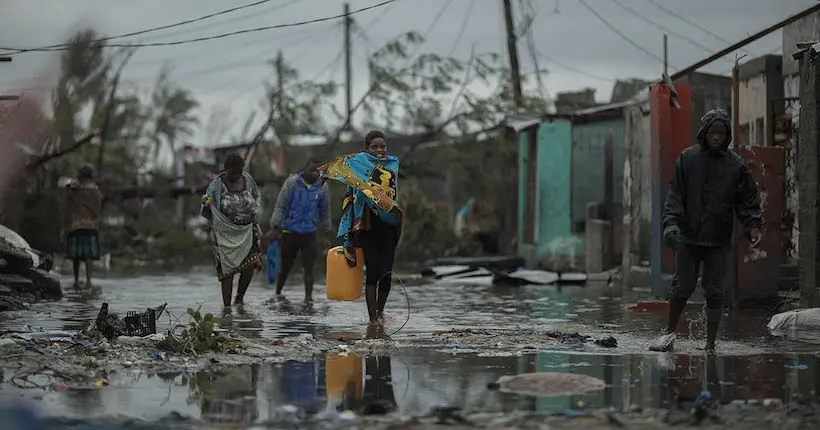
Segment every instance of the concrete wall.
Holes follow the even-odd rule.
[[[632,276],[632,267],[637,266],[647,266],[651,257],[652,182],[651,160],[651,137],[649,107],[648,103],[643,103],[625,109],[625,137],[626,155],[624,161],[624,201],[622,266],[626,284],[632,287],[643,282]]]
[[[820,41],[820,13],[815,13],[786,26],[782,29],[783,45],[782,68],[784,84],[784,97],[788,99],[800,97],[799,62],[792,57],[798,50],[796,43],[804,41]],[[798,132],[800,125],[800,101],[787,103],[786,113],[791,113],[795,127],[794,148],[799,148]],[[799,198],[799,185],[784,197],[786,208],[796,215],[799,210],[798,202]],[[797,183],[796,166],[797,157],[791,153],[794,163],[787,163],[785,174],[787,180]],[[796,216],[792,236],[796,254],[799,250],[800,224]]]
[[[700,126],[700,118],[708,111],[717,107],[721,107],[730,111],[732,103],[732,78],[728,76],[724,76],[702,73],[694,73],[686,77],[680,79],[675,83],[689,84],[691,89],[691,99],[692,137],[696,136],[697,131]]]
[[[795,76],[799,74],[799,65],[797,60],[794,60],[793,55],[798,51],[796,44],[802,41],[820,41],[820,13],[815,13],[784,27],[782,31],[783,41],[783,72],[785,76]]]
[[[739,72],[741,81],[739,87],[739,117],[741,136],[737,136],[741,144],[753,146],[771,146],[773,142],[773,116],[783,112],[783,105],[784,85],[782,69],[782,57],[778,55],[766,55],[749,61],[741,66]]]
[[[586,219],[586,208],[589,203],[604,203],[605,188],[607,184],[605,176],[605,142],[609,135],[612,139],[613,151],[613,203],[619,205],[623,203],[623,174],[625,154],[624,131],[624,119],[619,119],[581,124],[573,124],[572,129],[572,221],[576,231],[583,231],[577,227],[583,226]]]

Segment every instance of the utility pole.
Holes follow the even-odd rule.
[[[350,7],[349,3],[344,3],[344,29],[345,33],[344,37],[345,65],[346,114],[349,119],[352,114],[352,48],[351,43],[352,19],[350,16]],[[350,122],[347,122],[346,128],[350,129]]]
[[[504,9],[506,31],[507,37],[507,43],[510,66],[514,100],[517,108],[523,107],[523,99],[517,45],[517,38],[515,30],[511,0],[502,0]]]
[[[820,208],[817,203],[820,194],[817,182],[820,172],[820,153],[817,130],[820,123],[820,48],[816,41],[797,43],[798,52],[792,57],[799,61],[800,73],[800,96],[799,155],[797,159],[796,175],[799,179],[799,246],[798,255],[800,300],[801,308],[817,308],[820,295],[820,232]]]
[[[277,86],[275,96],[274,94],[275,100],[274,101],[276,105],[278,114],[281,116],[284,109],[284,105],[283,100],[282,93],[284,85],[284,60],[282,50],[278,50],[275,62],[275,66],[277,75]]]

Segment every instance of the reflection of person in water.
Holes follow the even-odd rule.
[[[361,375],[362,359],[353,354],[343,356],[335,354],[329,354],[326,359],[326,368],[328,373],[326,379],[327,396],[329,401],[329,407],[338,411],[353,410],[365,415],[378,415],[388,413],[396,409],[397,404],[392,385],[392,377],[391,360],[389,356],[371,356],[364,358],[365,378]]]
[[[719,376],[716,356],[710,355],[705,357],[681,355],[677,357],[675,369],[669,371],[669,387],[673,391],[668,395],[673,407],[680,406],[687,409],[691,407],[690,403],[694,401],[702,391],[709,391],[713,397],[713,401],[720,401],[722,397],[722,387]]]
[[[365,358],[365,369],[366,375],[362,398],[362,405],[361,412],[366,415],[381,414],[388,413],[396,409],[397,404],[392,384],[392,375],[391,358],[388,356],[370,356]]]
[[[302,362],[293,360],[289,360],[283,364],[281,377],[282,391],[286,396],[290,404],[312,413],[316,413],[319,403],[319,393],[317,381],[317,371],[315,363],[312,361]]]
[[[191,395],[198,397],[202,419],[210,422],[229,423],[247,425],[253,422],[258,418],[259,412],[257,402],[257,388],[261,366],[257,365],[230,368],[220,373],[206,372],[199,372],[193,376],[189,383]]]

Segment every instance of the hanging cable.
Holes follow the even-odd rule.
[[[377,86],[375,84],[370,86],[366,92],[352,108],[350,114],[337,132],[333,139],[329,141],[332,149],[334,145],[338,142],[343,131],[345,131],[350,124],[352,118],[351,117],[357,110],[363,106],[368,97],[376,90]],[[422,40],[426,40],[427,38],[438,24],[444,13],[451,4],[453,0],[447,0],[433,19],[422,36]],[[411,65],[424,43],[422,43],[417,45],[416,49],[406,57],[408,58],[407,66]]]
[[[177,77],[184,78],[191,78],[208,75],[225,71],[265,65],[266,60],[259,60],[260,54],[253,54],[255,55],[246,56],[241,59],[234,59],[212,66],[191,70]],[[327,32],[313,34],[294,41],[288,44],[289,47],[295,47],[311,41],[317,37],[322,35],[327,36]],[[135,83],[143,81],[153,80],[157,77],[153,76],[145,76],[127,79],[122,81],[124,83]],[[23,88],[4,90],[9,92],[28,91],[39,89],[51,89],[48,87],[31,87],[27,88]],[[13,80],[0,83],[0,85],[17,82],[20,80]]]
[[[584,6],[588,10],[600,21],[613,32],[636,49],[650,57],[662,63],[665,61],[660,57],[648,50],[627,36],[605,18],[592,7],[588,4],[586,0],[578,0],[580,4]]]
[[[558,60],[553,57],[547,55],[540,51],[539,51],[536,46],[535,50],[538,55],[553,64],[559,67],[586,77],[604,82],[612,83],[616,82],[616,79],[604,77],[590,73],[562,62]]]
[[[470,19],[472,15],[473,8],[474,8],[477,0],[471,0],[469,5],[465,14],[458,33],[448,54],[449,57],[452,57],[458,47],[461,40],[464,35]]]
[[[549,94],[543,82],[540,71],[540,67],[536,53],[532,22],[537,18],[537,12],[529,0],[524,0],[520,5],[521,13],[528,19],[528,25],[525,32],[527,47],[535,68],[534,72],[540,93],[545,100],[549,99]],[[525,10],[525,5],[529,7],[529,11]]]
[[[677,37],[691,44],[691,45],[699,48],[710,54],[714,53],[714,50],[681,33],[678,33],[646,17],[638,12],[634,9],[624,4],[619,0],[611,0],[614,4],[644,22],[657,28],[664,32]],[[727,61],[733,61],[729,59],[724,57]]]
[[[261,5],[273,0],[261,0],[256,2],[249,4],[224,10],[192,19],[178,22],[173,24],[160,26],[114,36],[110,36],[94,40],[92,43],[97,43],[120,38],[134,36],[190,24],[233,12],[236,11]],[[64,48],[69,46],[69,44],[57,44],[38,48],[39,49]],[[21,52],[26,52],[30,50],[26,48],[0,48],[0,49],[11,50]]]
[[[370,39],[367,33],[365,28],[359,25],[358,20],[351,18],[351,23],[354,29],[367,41],[371,43],[374,43],[372,39]],[[395,4],[391,4],[383,10],[380,14],[367,24],[367,28],[372,27],[376,23],[380,21],[392,9]]]
[[[702,26],[682,15],[670,9],[661,3],[655,0],[647,0],[647,1],[668,14],[678,19],[703,32],[710,35],[716,39],[728,45],[734,44],[733,43],[716,34],[710,30]]]
[[[168,42],[118,44],[108,44],[102,45],[108,47],[144,47],[173,46],[225,38],[233,36],[275,29],[288,28],[301,26],[343,18],[344,14],[330,16],[291,23],[252,28],[209,36],[176,41]],[[68,49],[67,45],[56,45],[51,47],[24,49],[17,50],[15,54],[31,52],[44,52],[63,51]],[[390,4],[398,0],[387,0],[380,3],[350,12],[351,15],[360,13]],[[1,49],[9,49],[14,50],[14,48],[0,48]]]
[[[305,0],[291,0],[291,1],[275,6],[269,9],[254,12],[205,25],[192,28],[186,28],[179,31],[164,33],[156,35],[152,35],[152,38],[172,37],[187,34],[230,23],[244,21],[250,18],[258,18],[276,11],[284,9],[299,2]]]

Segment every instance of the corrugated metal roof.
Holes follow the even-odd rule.
[[[649,86],[635,96],[626,101],[615,103],[580,110],[573,113],[575,115],[590,115],[607,111],[625,108],[645,103],[649,101]]]

